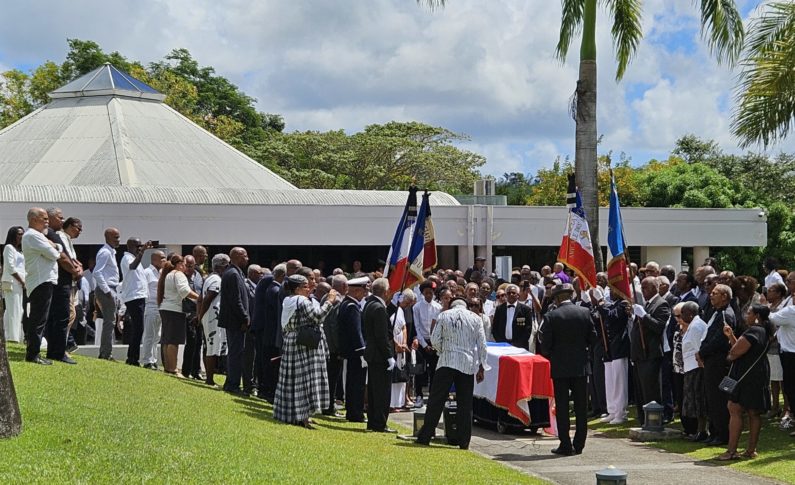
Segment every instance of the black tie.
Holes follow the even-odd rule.
[[[511,304],[510,305],[509,303],[508,308],[515,308],[515,305]]]

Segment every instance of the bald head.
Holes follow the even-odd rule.
[[[116,228],[110,227],[105,229],[104,234],[105,242],[110,246],[114,248],[118,248],[120,241],[120,231]]]
[[[192,250],[192,256],[194,257],[195,261],[198,266],[203,266],[206,261],[208,256],[208,252],[206,248],[201,245],[196,245]]]
[[[158,269],[161,269],[166,256],[163,251],[156,250],[151,253],[150,257],[150,261],[151,265]]]
[[[29,227],[40,232],[44,232],[48,227],[48,215],[46,211],[42,208],[38,207],[33,207],[28,210],[27,217]]]
[[[235,247],[230,250],[229,255],[232,264],[240,268],[245,268],[248,264],[248,256],[247,252],[244,248],[240,247]]]
[[[294,274],[303,266],[301,262],[296,259],[292,259],[286,262],[286,274],[288,277]]]

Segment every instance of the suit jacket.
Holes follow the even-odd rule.
[[[723,327],[726,323],[734,329],[736,326],[736,321],[734,312],[730,305],[722,310],[716,310],[714,319],[711,323],[707,321],[708,325],[707,332],[702,340],[699,352],[700,357],[705,361],[725,361],[731,346],[723,333]]]
[[[388,359],[394,357],[394,349],[392,332],[389,317],[387,313],[386,306],[376,297],[372,295],[366,299],[366,303],[362,313],[362,323],[366,345],[364,352],[364,357],[369,366],[388,367]]]
[[[492,334],[496,342],[507,342],[514,346],[526,349],[529,349],[529,342],[535,313],[530,307],[517,301],[512,324],[512,339],[508,342],[506,335],[507,303],[504,303],[496,307],[492,328]]]
[[[634,362],[649,360],[663,356],[662,341],[664,337],[664,332],[671,315],[671,309],[667,301],[661,297],[657,296],[645,304],[646,315],[642,318],[633,317],[633,324],[631,332],[631,350],[630,357]],[[642,346],[645,340],[645,352]],[[641,339],[641,330],[643,333],[643,339]]]
[[[597,337],[589,310],[569,302],[565,302],[547,314],[541,327],[540,335],[542,354],[550,360],[551,366],[551,375],[553,379],[561,378],[582,377],[588,375],[588,358],[591,347],[597,343]]]
[[[255,333],[262,332],[265,326],[265,296],[270,285],[274,280],[272,275],[268,275],[261,278],[257,285],[253,296],[253,300],[250,301],[252,307],[251,324],[251,331]]]
[[[230,263],[229,268],[225,271],[222,277],[220,293],[220,307],[218,321],[218,326],[225,329],[234,328],[238,329],[244,324],[249,321],[249,293],[241,269]]]
[[[350,296],[346,296],[341,302],[337,318],[338,325],[340,349],[339,350],[341,355],[348,359],[363,355],[363,350],[365,347],[365,342],[362,330],[362,317],[359,302]]]
[[[628,358],[630,354],[630,344],[628,328],[629,318],[625,310],[627,303],[623,300],[617,300],[608,304],[597,306],[596,311],[596,319],[601,317],[601,321],[594,322],[599,330],[604,322],[608,346],[608,350],[605,355],[604,361],[609,362],[613,360],[624,358]],[[597,345],[605,345],[600,335],[600,339]],[[597,331],[598,336],[601,333]]]
[[[667,324],[665,332],[665,338],[667,339],[669,348],[672,352],[674,347],[673,340],[674,334],[679,327],[676,319],[673,314],[673,309],[675,305],[679,303],[680,298],[676,296],[669,292],[665,295],[665,299],[669,305],[671,310],[668,324]]]

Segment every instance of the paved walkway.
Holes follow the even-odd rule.
[[[515,434],[499,434],[495,430],[474,425],[470,449],[529,474],[543,478],[557,484],[581,485],[595,482],[595,472],[612,465],[628,473],[628,484],[679,485],[686,483],[695,483],[701,485],[726,485],[775,484],[779,482],[742,473],[713,462],[697,461],[688,456],[668,452],[642,444],[637,444],[625,439],[607,438],[590,431],[584,454],[570,457],[558,457],[549,451],[556,447],[558,442],[556,438],[543,435]],[[412,424],[412,413],[390,414],[390,419],[411,428]],[[436,434],[443,437],[443,430]]]

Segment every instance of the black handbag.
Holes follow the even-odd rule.
[[[402,369],[396,364],[393,368],[391,374],[391,383],[403,383],[407,382],[409,378],[409,374],[406,365]]]
[[[318,349],[322,336],[322,332],[319,326],[309,325],[305,325],[298,328],[296,343],[310,349]]]
[[[742,379],[754,368],[761,358],[761,357],[766,355],[769,344],[769,341],[764,350],[754,362],[739,379],[735,379],[730,376],[732,372],[734,363],[730,366],[729,375],[724,376],[718,386],[719,389],[731,397],[736,397],[736,389]]]

